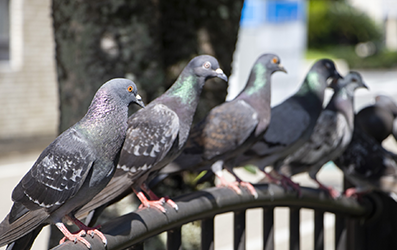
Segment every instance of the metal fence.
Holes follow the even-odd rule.
[[[175,199],[179,207],[178,212],[167,205],[168,211],[164,214],[154,209],[143,209],[120,217],[108,223],[104,224],[101,230],[109,240],[106,248],[98,238],[85,237],[92,245],[92,249],[124,249],[131,247],[135,249],[144,249],[144,240],[163,232],[167,231],[167,249],[181,249],[181,242],[182,238],[181,227],[185,224],[195,221],[201,221],[201,250],[214,249],[214,217],[219,214],[230,212],[234,212],[234,249],[245,249],[245,215],[247,209],[256,208],[263,208],[263,249],[269,250],[274,248],[274,208],[279,207],[290,207],[289,245],[291,250],[300,250],[300,208],[314,209],[314,250],[324,249],[324,212],[335,213],[335,249],[339,250],[350,249],[397,249],[397,208],[396,203],[385,195],[380,193],[373,193],[362,198],[359,204],[355,199],[343,197],[334,200],[320,190],[302,187],[302,194],[299,198],[295,192],[287,192],[282,188],[273,184],[254,185],[259,195],[257,199],[243,190],[243,195],[239,195],[226,188],[212,188],[185,195]],[[84,245],[68,242],[53,249],[59,250],[72,249],[87,250]]]

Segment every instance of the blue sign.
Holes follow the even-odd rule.
[[[278,23],[293,22],[297,21],[304,20],[305,12],[305,0],[246,0],[243,7],[240,25],[245,26],[257,26],[261,24],[268,23]]]

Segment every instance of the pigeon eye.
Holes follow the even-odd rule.
[[[127,90],[130,92],[132,92],[134,88],[131,86],[129,86]]]
[[[203,66],[205,69],[209,69],[211,67],[211,63],[207,61],[207,62],[204,63]]]
[[[355,77],[354,79],[353,77],[352,82],[357,82],[358,81]]]
[[[275,57],[272,59],[272,63],[277,64],[278,63],[278,59]]]

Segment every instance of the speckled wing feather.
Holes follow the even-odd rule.
[[[193,141],[197,142],[200,146],[205,145],[205,149],[203,151],[203,159],[211,159],[217,156],[223,155],[227,152],[232,152],[242,145],[255,130],[258,123],[258,119],[257,114],[254,109],[243,100],[235,100],[223,104],[211,110],[211,111],[201,124],[198,125],[197,130],[201,130],[201,133],[197,133],[196,129],[193,129],[192,135],[198,134],[200,137],[192,138]]]
[[[301,138],[308,128],[310,121],[310,115],[298,104],[296,99],[291,98],[271,110],[272,114],[269,126],[262,140],[256,143],[251,149],[256,155],[264,156],[278,152],[283,150]],[[289,128],[293,127],[293,129]]]
[[[13,191],[12,197],[15,202],[19,202],[28,208],[32,210],[40,208],[44,208],[48,211],[61,205],[77,193],[84,181],[95,159],[94,152],[90,151],[91,146],[79,132],[71,128],[58,137],[56,140],[45,149],[29,172],[23,178]],[[13,221],[17,218],[11,218]]]
[[[290,156],[284,161],[287,163],[296,163],[309,165],[316,164],[322,158],[327,156],[344,142],[347,140],[346,145],[350,139],[345,137],[351,137],[351,133],[346,118],[342,114],[332,111],[328,110],[324,110],[321,114],[319,118],[312,134],[308,142],[307,142],[297,151]]]
[[[179,119],[176,113],[163,104],[155,104],[157,105],[149,106],[129,118],[129,128],[127,131],[127,136],[121,153],[119,162],[117,167],[117,171],[129,172],[135,179],[142,175],[147,171],[154,171],[151,168],[164,159],[175,142],[179,131]],[[141,115],[142,111],[144,115]]]

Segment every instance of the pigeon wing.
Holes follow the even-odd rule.
[[[201,137],[205,146],[204,157],[206,159],[212,159],[213,157],[222,155],[227,152],[231,152],[237,149],[253,134],[258,123],[258,117],[256,111],[248,104],[242,100],[237,100],[231,102],[225,103],[212,110],[206,118],[205,121],[205,128],[203,129]]]
[[[264,156],[278,152],[286,148],[300,139],[306,131],[310,123],[310,115],[303,109],[301,105],[295,103],[295,99],[290,99],[285,102],[273,108],[271,112],[272,112],[271,120],[268,128],[264,136],[264,139],[254,145],[252,149],[256,154]]]
[[[61,135],[45,149],[28,173],[22,179],[13,191],[12,198],[16,202],[20,202],[30,209],[44,208],[48,210],[57,207],[75,195],[83,184],[88,173],[95,159],[95,155],[89,142],[76,130],[71,128]]]
[[[179,119],[176,113],[163,104],[157,104],[141,110],[129,118],[129,127],[120,157],[115,176],[123,173],[119,171],[130,172],[134,179],[142,175],[148,171],[153,171],[154,166],[165,158],[176,141],[179,130]]]

